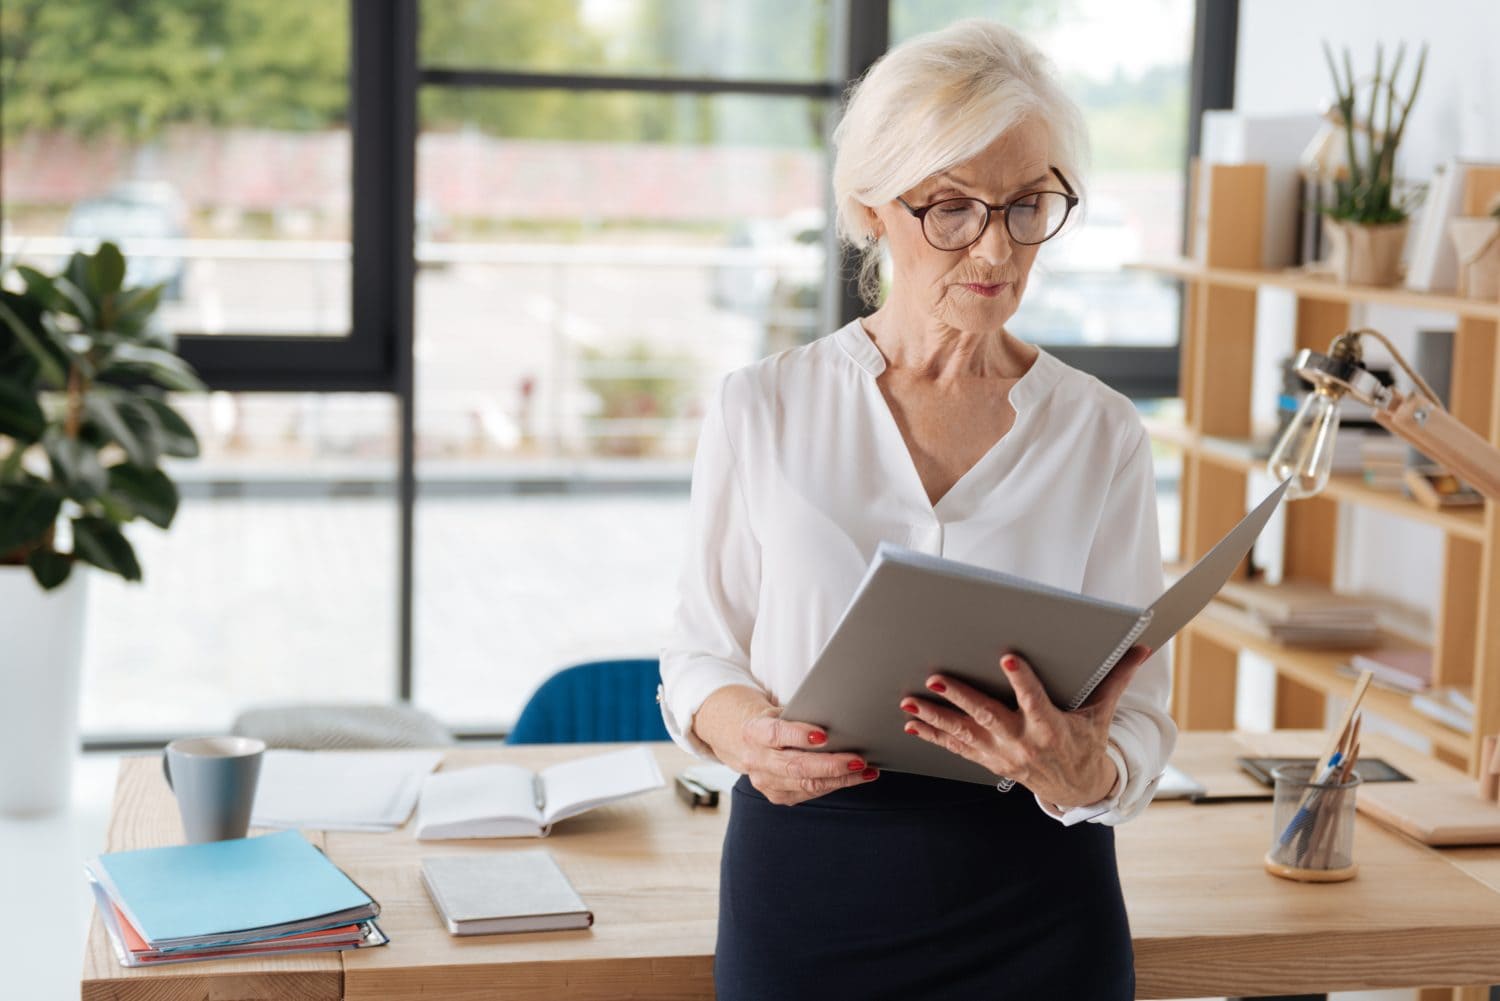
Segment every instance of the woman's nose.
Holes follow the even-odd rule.
[[[982,261],[991,266],[1001,264],[1009,260],[1014,251],[1011,239],[1004,223],[1004,216],[995,212],[978,240],[970,246],[969,251],[971,258]]]

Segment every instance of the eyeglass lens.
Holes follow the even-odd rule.
[[[950,199],[935,203],[923,219],[924,232],[930,242],[940,249],[963,249],[978,239],[990,213],[984,202],[974,199]],[[1052,192],[1038,192],[1023,197],[1010,205],[1004,213],[1004,223],[1012,239],[1021,244],[1038,244],[1048,239],[1060,229],[1068,210],[1066,195]]]

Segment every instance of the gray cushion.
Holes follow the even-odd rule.
[[[233,723],[232,734],[263,739],[268,747],[310,750],[323,749],[363,749],[449,746],[456,742],[451,732],[430,714],[406,705],[374,704],[335,704],[319,705],[293,704],[264,706],[243,711]]]

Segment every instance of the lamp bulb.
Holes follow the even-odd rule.
[[[1277,481],[1292,478],[1286,494],[1288,499],[1300,499],[1315,495],[1326,487],[1332,470],[1334,441],[1338,425],[1338,396],[1320,387],[1308,394],[1273,450],[1268,461],[1269,472]]]

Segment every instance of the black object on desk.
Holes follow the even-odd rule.
[[[1242,770],[1265,786],[1274,787],[1275,782],[1272,773],[1275,768],[1285,765],[1316,765],[1316,760],[1311,758],[1244,757],[1237,757],[1236,761]],[[1414,781],[1410,777],[1382,759],[1360,757],[1355,770],[1364,782]]]

